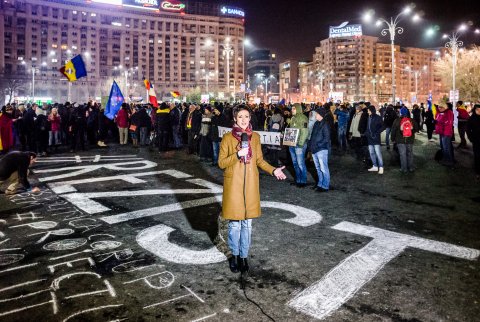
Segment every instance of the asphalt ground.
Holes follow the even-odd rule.
[[[448,169],[432,160],[439,142],[429,143],[421,133],[414,147],[416,172],[402,175],[394,152],[382,148],[385,165],[385,175],[371,173],[349,152],[342,154],[334,149],[329,162],[333,189],[326,193],[318,193],[308,188],[290,186],[294,169],[287,164],[288,181],[280,182],[267,175],[260,176],[263,217],[254,220],[249,275],[245,280],[230,271],[225,256],[228,252],[222,240],[225,224],[218,220],[221,204],[222,171],[182,151],[159,153],[146,148],[112,145],[106,149],[94,149],[76,154],[66,153],[43,158],[34,167],[31,182],[43,188],[41,194],[0,195],[0,321],[329,321],[477,321],[480,314],[480,274],[478,260],[480,245],[480,188],[472,170],[473,156],[470,150],[456,151],[457,165]],[[315,173],[313,163],[309,162],[309,183],[313,184]],[[144,174],[136,177],[127,174]]]

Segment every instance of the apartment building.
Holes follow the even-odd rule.
[[[348,25],[344,23],[337,27],[330,27],[330,37],[321,41],[313,54],[312,65],[296,65],[286,62],[280,64],[280,78],[281,92],[284,98],[288,96],[286,89],[292,88],[291,76],[295,74],[299,77],[298,84],[300,95],[300,100],[308,102],[333,100],[352,101],[370,101],[376,104],[391,101],[392,97],[392,58],[391,45],[379,42],[379,37],[363,35],[361,25]],[[404,48],[394,46],[395,62],[396,101],[417,102],[426,101],[430,92],[434,97],[438,97],[442,94],[438,78],[435,78],[434,63],[437,57],[434,50],[410,47]],[[297,68],[296,72],[290,69]]]

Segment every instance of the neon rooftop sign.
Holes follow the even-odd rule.
[[[173,11],[179,12],[184,10],[185,8],[185,4],[172,1],[163,1],[160,6],[162,10]]]

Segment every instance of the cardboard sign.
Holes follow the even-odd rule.
[[[260,135],[261,144],[276,145],[280,146],[281,144],[281,137],[282,133],[278,132],[254,131]],[[222,127],[218,127],[219,132],[219,136],[222,137],[227,133],[231,132],[232,128]]]
[[[300,129],[296,128],[286,128],[284,134],[283,141],[283,145],[290,146],[296,146],[297,144],[298,139],[300,131]]]

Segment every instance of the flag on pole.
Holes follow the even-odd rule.
[[[170,92],[172,96],[172,97],[176,98],[180,96],[181,95],[180,92],[176,91],[171,91],[173,92]]]
[[[431,110],[432,108],[432,93],[430,92],[427,100],[428,110]]]
[[[106,117],[112,120],[114,120],[113,119],[120,109],[123,102],[124,102],[124,98],[119,87],[115,81],[113,83],[107,103],[105,107],[105,111],[104,113]]]
[[[146,78],[144,81],[148,95],[149,99],[149,101],[153,106],[157,108],[158,106],[158,104],[155,91],[154,92],[153,84],[151,84]]]
[[[66,62],[65,66],[61,67],[59,70],[70,82],[74,82],[80,78],[85,77],[87,76],[87,72],[82,58],[81,55],[78,55],[69,60]]]

